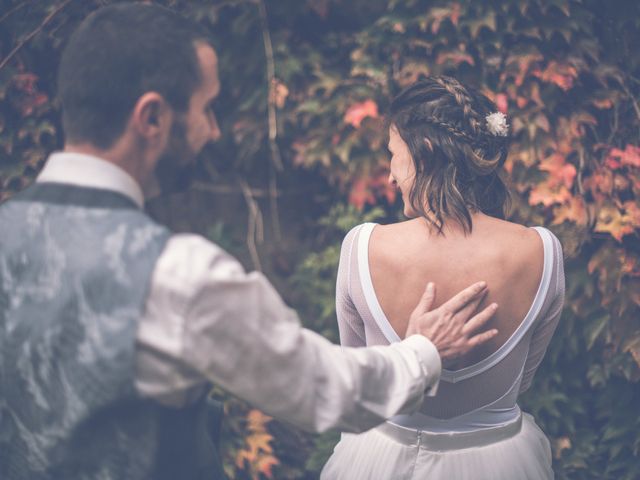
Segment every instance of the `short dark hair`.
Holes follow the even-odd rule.
[[[478,211],[503,219],[510,194],[499,174],[507,156],[509,137],[495,134],[488,130],[486,116],[497,111],[496,107],[486,96],[450,77],[441,76],[426,78],[404,89],[392,102],[387,120],[389,125],[395,128],[408,147],[416,170],[416,177],[408,197],[414,210],[429,221],[441,233],[447,218],[460,224],[466,234],[472,230],[471,212]]]
[[[173,108],[181,112],[187,111],[192,92],[201,83],[201,74],[196,51],[196,42],[202,41],[210,44],[206,32],[197,24],[163,7],[139,3],[122,3],[101,8],[87,17],[73,34],[63,52],[58,74],[58,90],[62,102],[63,124],[67,140],[74,142],[88,142],[100,148],[109,148],[123,132],[136,101],[146,92],[155,91],[162,95]]]

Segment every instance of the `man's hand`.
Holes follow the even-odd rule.
[[[471,317],[486,294],[486,282],[479,282],[460,292],[435,310],[429,311],[435,299],[435,285],[430,282],[417,306],[411,315],[405,337],[415,334],[421,334],[428,338],[436,347],[443,361],[449,361],[457,359],[464,355],[477,346],[486,342],[497,334],[498,330],[494,329],[475,334],[494,314],[498,307],[496,303],[490,305],[476,315]]]

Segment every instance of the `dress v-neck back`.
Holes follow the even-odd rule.
[[[518,416],[520,411],[516,402],[518,394],[528,388],[558,322],[564,297],[564,277],[560,242],[550,231],[542,227],[533,227],[543,241],[543,269],[538,288],[527,314],[509,338],[495,351],[477,363],[458,370],[443,370],[437,396],[425,401],[419,413],[395,417],[392,421],[404,426],[437,431],[466,431],[505,423]],[[369,240],[376,223],[365,223],[354,228],[347,235],[343,243],[337,283],[337,313],[342,345],[357,346],[387,344],[401,340],[387,318],[375,293],[369,265]]]

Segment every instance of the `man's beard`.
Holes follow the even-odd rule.
[[[181,119],[176,119],[173,123],[171,129],[168,144],[165,150],[161,155],[159,159],[154,172],[159,190],[158,195],[168,195],[187,191],[195,179],[197,168],[197,164],[196,159],[199,152],[194,152],[190,147],[187,140],[186,127],[185,122]]]

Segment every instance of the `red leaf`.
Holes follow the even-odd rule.
[[[624,165],[635,167],[640,167],[640,147],[629,144],[625,148],[625,150],[621,150],[616,148],[612,148],[609,153],[606,160],[606,164],[612,168],[619,168]]]
[[[506,115],[508,112],[508,100],[507,95],[503,93],[500,93],[496,95],[495,100],[496,105],[499,111]]]
[[[344,122],[351,125],[355,128],[359,128],[364,118],[369,117],[378,118],[378,106],[373,100],[369,99],[363,102],[354,104],[350,106],[344,116]]]
[[[12,82],[15,87],[19,90],[27,94],[34,94],[36,90],[35,85],[38,79],[36,75],[32,73],[22,73],[20,74],[15,74],[12,78]]]
[[[362,178],[358,178],[353,184],[349,196],[349,203],[353,205],[360,210],[368,203],[373,203],[375,199],[372,193],[368,187],[366,179]]]

